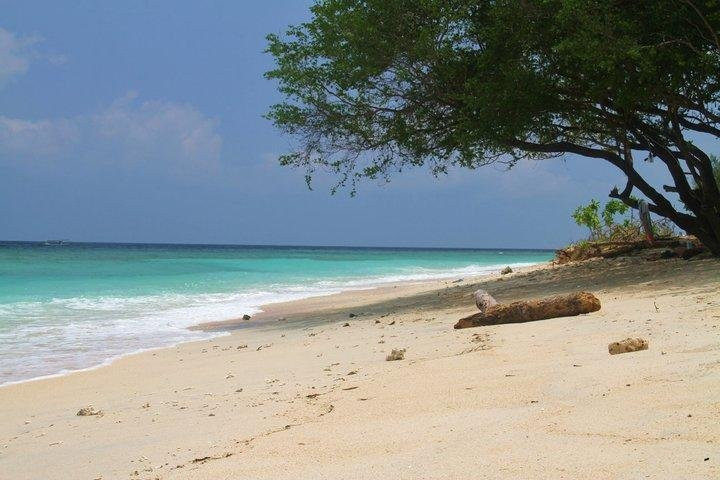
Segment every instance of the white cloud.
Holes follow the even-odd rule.
[[[37,50],[37,45],[44,41],[41,37],[33,35],[31,36],[22,36],[9,31],[0,27],[0,87],[6,84],[13,79],[26,73],[33,62],[39,60],[45,60],[55,65],[63,64],[66,60],[66,56],[55,54],[46,54],[42,53]]]
[[[29,162],[46,160],[72,162],[129,164],[145,168],[170,170],[176,173],[216,169],[219,162],[222,145],[222,139],[216,131],[217,121],[205,116],[191,105],[162,101],[138,101],[136,93],[130,93],[113,102],[107,107],[96,113],[64,119],[45,119],[34,121],[9,118],[0,116],[0,161]]]
[[[190,105],[159,101],[136,102],[137,93],[132,92],[112,103],[107,109],[89,117],[90,128],[97,141],[110,143],[117,147],[125,161],[143,163],[148,161],[167,160],[180,165],[214,168],[219,160],[223,140],[215,131],[217,121],[207,117]]]
[[[65,119],[30,121],[0,116],[0,151],[5,151],[14,154],[32,154],[44,156],[60,154],[76,143],[79,137],[79,128],[75,121]]]

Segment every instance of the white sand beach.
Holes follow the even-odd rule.
[[[269,306],[265,313],[227,336],[129,356],[99,369],[0,388],[0,479],[352,479],[607,478],[704,479],[720,477],[720,265],[714,260],[648,262],[639,257],[534,268],[502,277],[393,286]],[[502,302],[535,298],[580,290],[592,291],[602,302],[601,311],[586,315],[519,324],[453,330],[456,319],[476,311],[470,294],[481,286]],[[612,356],[606,351],[609,342],[637,336],[649,340],[649,350]],[[404,361],[385,361],[392,348],[407,349]],[[78,410],[91,404],[100,415],[76,416]]]

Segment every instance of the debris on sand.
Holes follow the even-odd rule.
[[[506,266],[506,267],[502,269],[500,273],[503,275],[505,275],[509,274],[513,272],[512,268],[510,266]]]
[[[386,361],[392,361],[403,360],[405,356],[406,350],[407,349],[393,349],[390,354],[386,356]]]
[[[475,301],[477,307],[482,313],[488,308],[497,305],[498,303],[486,290],[478,289],[473,293],[473,297]]]
[[[243,320],[246,321],[250,320],[251,318],[251,316],[247,314],[244,314],[242,317]]]
[[[102,410],[96,410],[92,405],[88,405],[88,406],[82,408],[75,414],[78,416],[98,416],[103,414]]]
[[[192,464],[198,464],[198,463],[202,464],[212,460],[216,460],[225,458],[229,457],[233,455],[230,451],[221,455],[215,456],[207,456],[196,458],[191,461]]]
[[[471,338],[471,342],[476,343],[483,343],[489,340],[489,335],[486,333],[474,333]]]
[[[346,323],[343,324],[343,327],[349,327],[350,325],[350,324],[346,322]]]
[[[642,338],[628,338],[618,342],[613,342],[608,345],[608,350],[610,355],[620,354],[625,353],[633,352],[643,350],[647,350],[649,346],[648,341]]]

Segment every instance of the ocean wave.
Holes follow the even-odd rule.
[[[425,281],[436,279],[457,278],[495,273],[505,265],[472,265],[450,269],[408,268],[391,274],[348,278],[332,278],[307,282],[265,285],[257,289],[226,293],[170,293],[157,295],[56,298],[48,301],[17,302],[0,305],[0,385],[40,377],[84,369],[106,363],[117,357],[138,351],[167,346],[183,342],[209,338],[215,335],[186,328],[202,322],[227,320],[247,314],[252,315],[259,313],[263,305],[332,294],[347,290],[369,289],[392,283]],[[513,267],[526,266],[532,263],[514,263]]]
[[[318,282],[318,285],[336,286],[339,288],[351,288],[357,286],[375,287],[390,283],[436,280],[455,278],[466,276],[478,276],[496,273],[509,264],[504,264],[500,265],[469,265],[464,267],[452,269],[441,269],[415,268],[407,269],[403,272],[390,275],[372,276],[348,280],[331,280]],[[508,265],[514,268],[519,268],[533,265],[534,263],[521,262]]]

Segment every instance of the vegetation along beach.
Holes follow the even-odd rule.
[[[715,0],[362,0],[278,0],[271,2],[67,2],[31,0],[5,3],[0,21],[0,480],[394,479],[718,479],[720,475],[720,4]]]

